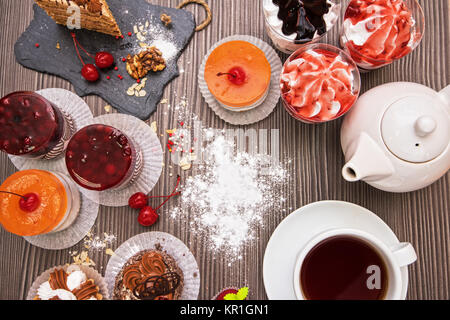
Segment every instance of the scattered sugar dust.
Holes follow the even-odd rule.
[[[240,259],[244,247],[256,239],[258,229],[264,227],[264,216],[282,209],[283,205],[286,201],[283,191],[289,177],[288,171],[280,163],[274,161],[269,155],[250,154],[243,151],[237,151],[233,141],[226,139],[224,135],[217,135],[203,147],[202,152],[203,160],[197,169],[201,173],[188,178],[181,188],[182,192],[178,206],[172,210],[170,215],[172,219],[189,219],[192,232],[202,237],[208,247],[214,252],[224,253],[229,260]]]
[[[150,47],[154,46],[161,51],[163,58],[168,61],[174,58],[180,50],[177,43],[175,36],[171,28],[167,28],[162,24],[154,24],[149,22],[154,18],[150,17],[147,20],[138,22],[133,28],[133,37],[135,37],[135,41],[131,49],[132,54],[136,54],[143,50],[146,46]]]

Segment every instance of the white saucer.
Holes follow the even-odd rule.
[[[281,222],[272,235],[266,248],[263,265],[263,277],[266,293],[270,300],[296,300],[293,283],[294,268],[298,254],[310,239],[319,233],[331,228],[347,228],[358,229],[369,233],[382,240],[388,247],[399,243],[398,238],[385,222],[369,210],[351,203],[336,201],[323,201],[313,203],[296,210]],[[408,284],[408,267],[402,267],[401,271],[403,282],[402,299],[406,299]]]

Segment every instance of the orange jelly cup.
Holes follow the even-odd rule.
[[[34,193],[38,195],[40,199],[40,205],[34,212],[27,212],[21,209],[19,205],[20,197],[10,194],[0,193],[0,222],[6,230],[20,236],[33,236],[51,232],[60,225],[66,215],[68,204],[68,196],[64,185],[57,176],[50,172],[38,170],[26,170],[17,172],[6,179],[0,187],[0,191],[12,192],[20,195],[24,195],[30,193]]]

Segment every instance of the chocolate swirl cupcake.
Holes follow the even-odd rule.
[[[129,259],[125,264],[117,276],[113,294],[113,298],[119,300],[178,300],[182,294],[184,280],[182,271],[178,266],[175,260],[165,252],[156,250],[146,250],[138,253]]]

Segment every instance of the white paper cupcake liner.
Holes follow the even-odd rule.
[[[70,115],[74,123],[74,129],[76,131],[85,126],[88,121],[93,119],[93,115],[89,107],[84,100],[74,93],[65,89],[55,88],[47,88],[36,92],[57,106],[68,115]],[[18,156],[8,155],[8,156],[13,164],[18,170],[33,169],[39,169],[43,170],[65,172],[65,165],[64,152],[62,155],[50,160],[38,159],[29,159]]]
[[[88,233],[94,225],[98,215],[99,210],[99,206],[97,202],[91,200],[80,192],[80,210],[77,217],[71,226],[62,231],[48,234],[33,236],[25,236],[24,239],[33,245],[42,248],[50,250],[60,250],[70,248],[82,240]],[[76,187],[75,182],[73,184],[75,189]]]
[[[150,232],[137,235],[124,242],[115,252],[115,253],[109,261],[106,269],[105,280],[112,298],[113,298],[115,284],[117,276],[127,261],[133,256],[142,251],[156,249],[160,246],[162,251],[173,257],[177,264],[183,272],[184,284],[180,300],[197,300],[200,287],[200,274],[197,262],[187,246],[181,240],[167,233],[157,232]]]
[[[94,269],[90,267],[81,265],[76,265],[79,269],[85,273],[88,279],[92,279],[99,288],[99,292],[103,295],[103,300],[109,300],[109,293],[106,282],[102,276]],[[41,284],[49,280],[51,273],[56,269],[63,269],[67,272],[67,268],[71,265],[67,264],[66,265],[53,267],[47,270],[37,277],[30,288],[28,292],[26,300],[33,300],[36,295],[37,295],[37,291]]]
[[[80,192],[86,196],[91,200],[103,205],[113,207],[119,207],[128,205],[128,200],[134,193],[141,192],[148,194],[153,188],[159,179],[162,171],[163,153],[160,141],[158,137],[151,127],[141,120],[130,115],[120,114],[106,114],[90,120],[86,125],[97,124],[102,124],[111,126],[123,132],[137,144],[142,153],[143,168],[135,181],[127,186],[118,190],[92,191],[79,186]],[[64,171],[67,172],[67,167]]]
[[[223,39],[212,46],[203,60],[198,75],[198,82],[200,90],[203,96],[211,109],[223,120],[234,125],[246,125],[258,122],[264,119],[270,115],[278,103],[280,96],[280,77],[283,66],[281,60],[274,49],[268,44],[260,39],[246,35],[235,35]],[[205,80],[204,74],[206,62],[213,50],[224,43],[237,40],[246,41],[260,48],[264,53],[271,66],[271,79],[269,91],[263,103],[256,107],[246,111],[239,112],[228,110],[219,104],[219,103],[211,93]]]

